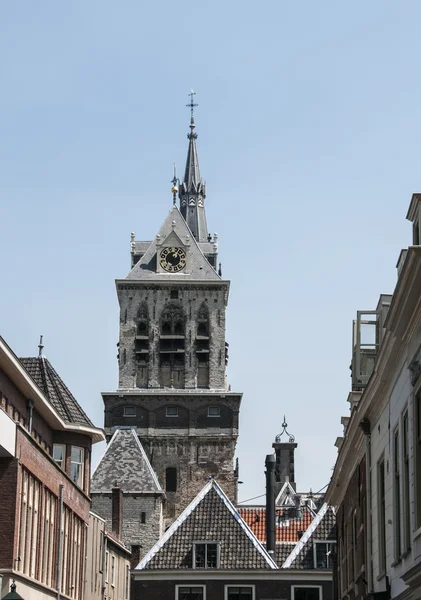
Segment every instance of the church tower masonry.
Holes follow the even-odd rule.
[[[182,511],[203,487],[210,476],[214,476],[232,501],[237,500],[237,475],[234,469],[234,456],[238,433],[238,422],[241,394],[231,392],[226,380],[227,346],[225,335],[225,317],[230,283],[217,272],[218,239],[207,232],[205,208],[205,186],[200,177],[193,112],[194,105],[192,94],[189,143],[184,180],[173,188],[174,204],[154,239],[146,242],[131,241],[131,270],[125,278],[116,280],[117,293],[120,306],[119,383],[117,391],[103,393],[106,435],[109,440],[117,428],[134,428],[166,495],[165,516],[167,524]],[[180,210],[175,204],[179,192]],[[116,463],[116,481],[119,467]]]

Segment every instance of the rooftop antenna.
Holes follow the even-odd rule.
[[[171,181],[173,184],[172,190],[171,190],[173,194],[173,206],[176,206],[176,195],[178,191],[178,187],[177,186],[178,180],[176,176],[176,164],[175,162],[173,163],[174,169],[174,175],[172,180]]]
[[[39,350],[39,355],[37,356],[41,357],[43,356],[42,353],[44,347],[43,342],[43,335],[40,335],[40,341],[38,346]]]

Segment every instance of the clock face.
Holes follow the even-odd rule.
[[[183,248],[171,247],[167,247],[162,250],[160,254],[160,265],[164,270],[175,273],[181,271],[186,265],[186,254]]]

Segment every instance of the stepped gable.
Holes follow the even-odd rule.
[[[302,508],[302,518],[292,518],[288,519],[286,513],[286,509],[276,509],[276,515],[280,518],[280,522],[276,528],[276,543],[286,542],[290,543],[299,541],[302,534],[307,530],[314,518],[314,514],[307,508]],[[238,508],[238,512],[262,544],[266,542],[266,508],[261,506],[255,507],[244,507]]]
[[[164,493],[159,483],[155,473],[139,440],[134,429],[117,429],[110,441],[105,452],[92,477],[91,486],[91,492],[98,492],[111,491],[116,481],[123,492],[139,492]]]
[[[220,553],[219,569],[264,569],[277,569],[276,565],[215,480],[211,479],[198,495],[138,565],[137,569],[155,570],[178,569],[191,569],[193,565],[193,543],[198,542],[215,542],[219,544]]]
[[[20,362],[60,416],[66,423],[72,423],[94,427],[93,423],[90,420],[61,378],[46,358],[42,355],[38,357],[31,357],[19,358]]]
[[[308,569],[314,569],[314,540],[332,541],[336,542],[336,521],[333,509],[325,503],[316,516],[313,521],[282,565],[282,568],[299,569],[307,570]]]

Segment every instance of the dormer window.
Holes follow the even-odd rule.
[[[193,568],[200,569],[215,569],[219,567],[219,544],[215,542],[195,542],[193,546]]]
[[[314,545],[314,569],[332,569],[333,567],[332,554],[335,553],[336,544],[332,542],[321,541],[315,540]]]

